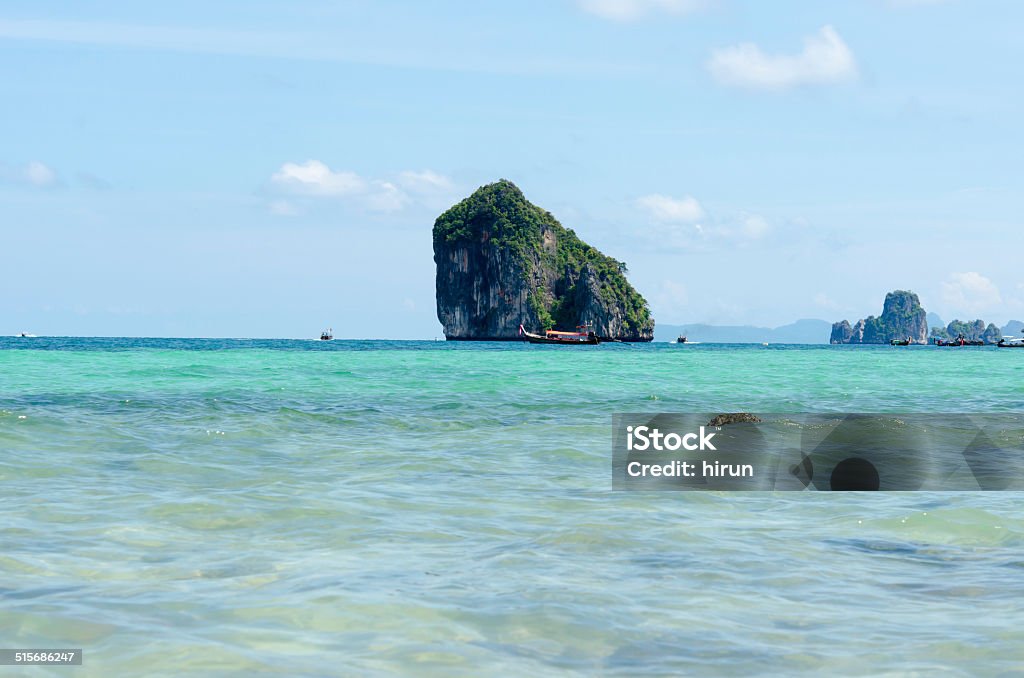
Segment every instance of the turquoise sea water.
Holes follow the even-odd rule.
[[[1024,666],[1024,517],[1020,493],[612,493],[610,474],[611,415],[616,412],[843,411],[1008,412],[1024,410],[1024,352],[989,349],[624,345],[567,348],[504,344],[39,338],[0,339],[0,647],[82,647],[86,663],[78,668],[17,670],[17,675],[163,675],[187,671],[211,675],[754,675],[1008,675]]]

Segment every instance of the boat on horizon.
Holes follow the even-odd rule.
[[[324,341],[334,340],[333,332],[333,328],[329,328],[321,333],[320,340]]]
[[[521,323],[519,329],[520,336],[530,343],[539,344],[570,345],[598,345],[601,341],[594,332],[590,330],[588,325],[584,324],[577,327],[575,332],[548,330],[542,335],[535,334],[527,331]]]
[[[21,338],[35,338],[38,336],[30,333],[22,332],[15,336]]]

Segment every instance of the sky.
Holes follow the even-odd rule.
[[[340,338],[432,338],[443,335],[435,314],[431,227],[437,215],[481,185],[506,177],[591,244],[629,265],[631,283],[649,300],[656,322],[779,325],[801,318],[850,319],[879,313],[886,291],[909,288],[946,321],[979,317],[998,324],[1024,316],[1024,125],[1024,4],[1010,1],[922,0],[779,1],[703,0],[522,0],[518,2],[357,0],[139,3],[107,1],[6,0],[0,8],[0,334],[146,336],[313,337],[329,325]]]

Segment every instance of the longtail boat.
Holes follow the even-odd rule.
[[[581,325],[577,327],[575,332],[548,330],[542,335],[528,332],[521,323],[519,327],[519,333],[527,342],[538,344],[573,345],[598,345],[600,341],[596,334],[590,330],[588,325]]]
[[[981,340],[968,340],[963,338],[959,338],[949,341],[939,338],[935,338],[935,346],[948,347],[979,346],[986,346],[985,342]]]

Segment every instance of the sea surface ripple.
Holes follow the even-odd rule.
[[[724,493],[612,492],[610,473],[611,414],[618,412],[1020,412],[1024,406],[1024,351],[863,347],[609,345],[572,349],[514,344],[433,342],[39,338],[0,340],[0,635],[4,647],[82,647],[85,661],[74,675],[417,675],[1017,675],[1024,662],[1024,524],[1020,493]],[[37,668],[25,675],[68,675],[67,669]]]

